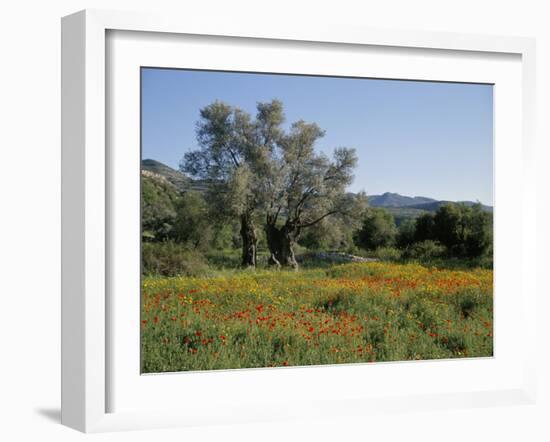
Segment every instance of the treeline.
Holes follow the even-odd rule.
[[[238,221],[226,218],[208,203],[209,196],[206,192],[190,191],[180,192],[177,188],[158,175],[142,174],[142,260],[144,273],[168,275],[187,274],[193,275],[202,273],[209,264],[218,267],[236,267],[242,264],[242,245],[241,225]],[[350,252],[356,250],[353,235],[360,225],[360,215],[354,223],[349,223],[349,215],[341,215],[335,214],[310,227],[292,247],[300,251],[311,250],[344,250]],[[256,247],[263,264],[267,264],[270,253],[265,230],[258,229]],[[256,219],[259,224],[262,219]]]
[[[298,268],[295,250],[302,248],[310,250],[339,250],[354,253],[371,253],[382,250],[394,249],[394,256],[407,257],[417,250],[425,250],[426,254],[470,258],[487,254],[491,246],[491,216],[476,206],[447,205],[439,209],[437,213],[402,223],[398,229],[392,216],[382,209],[368,208],[368,197],[364,193],[352,194],[345,191],[353,180],[357,157],[354,149],[341,147],[335,149],[332,158],[315,151],[315,145],[325,132],[316,124],[299,121],[292,123],[288,130],[283,127],[285,119],[281,102],[274,100],[267,103],[258,103],[255,117],[237,108],[217,101],[201,109],[196,131],[198,148],[185,154],[179,169],[192,178],[208,184],[204,192],[180,191],[166,180],[150,174],[142,173],[142,259],[144,272],[165,274],[192,273],[213,262],[237,264],[243,267],[256,267],[260,253],[269,266]],[[239,263],[234,263],[235,250],[240,250]]]
[[[257,264],[258,246],[263,238],[268,251],[268,265],[298,268],[294,250],[300,238],[313,228],[330,218],[332,223],[338,220],[352,226],[357,224],[366,205],[366,197],[363,193],[350,195],[345,189],[352,181],[357,158],[354,148],[336,147],[331,159],[315,150],[315,145],[325,132],[316,124],[300,120],[291,124],[288,130],[283,127],[285,120],[281,101],[274,100],[267,103],[258,103],[255,117],[238,108],[217,101],[201,109],[196,131],[198,149],[186,152],[179,168],[190,177],[209,183],[201,209],[201,201],[194,201],[192,196],[184,195],[170,215],[175,220],[171,234],[174,240],[184,242],[199,234],[196,240],[198,245],[211,225],[218,234],[220,225],[237,225],[241,250],[241,266],[254,268]],[[191,232],[190,222],[199,227],[199,232]]]
[[[296,246],[300,252],[313,251],[338,251],[399,261],[414,260],[424,262],[454,259],[488,267],[492,267],[492,214],[484,211],[480,205],[447,204],[434,213],[427,213],[415,219],[406,219],[397,227],[392,215],[383,208],[366,207],[360,215],[358,223],[347,223],[345,217],[336,215],[323,220],[310,228],[299,239]],[[227,267],[235,267],[241,264],[241,257],[238,252],[242,247],[239,222],[228,222],[214,213],[207,203],[206,194],[193,191],[181,192],[160,177],[142,176],[142,218],[143,260],[144,272],[167,275],[203,273],[211,265]],[[265,233],[259,230],[257,248],[267,264],[269,252]]]
[[[426,213],[415,219],[409,219],[402,222],[398,229],[391,214],[380,208],[370,208],[366,211],[361,228],[356,232],[355,239],[356,245],[362,249],[374,251],[382,251],[391,255],[393,249],[398,250],[392,256],[407,259],[417,259],[427,261],[439,258],[471,260],[482,262],[488,267],[492,266],[493,240],[493,219],[492,214],[483,210],[481,204],[470,206],[463,204],[449,203],[441,207],[434,213]]]

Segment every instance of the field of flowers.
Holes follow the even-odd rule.
[[[493,353],[493,273],[489,270],[452,271],[429,268],[414,264],[375,263],[345,264],[323,269],[292,271],[226,271],[210,277],[144,278],[142,282],[142,302],[141,325],[142,373],[155,372],[285,366],[489,356]]]

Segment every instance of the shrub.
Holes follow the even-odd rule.
[[[380,247],[375,251],[374,256],[382,261],[387,261],[392,262],[399,261],[402,256],[402,252],[396,248],[390,247]]]
[[[146,275],[177,276],[197,276],[205,274],[208,270],[208,266],[202,254],[194,250],[190,250],[179,244],[169,241],[160,243],[142,243],[142,273]]]
[[[446,248],[442,245],[436,241],[431,240],[427,240],[421,242],[415,243],[408,247],[403,254],[404,258],[409,259],[421,261],[428,261],[439,258],[444,256],[446,252]]]
[[[422,215],[416,219],[416,223],[415,230],[413,236],[413,242],[421,242],[429,240],[433,240],[435,237],[435,216],[431,213],[427,213]]]
[[[217,250],[216,249],[205,252],[205,256],[208,262],[208,264],[217,269],[233,269],[240,268],[242,259],[242,251],[238,249],[229,249]]]
[[[411,245],[415,241],[416,221],[415,219],[406,219],[399,225],[396,240],[396,246],[402,249],[407,247]]]
[[[142,238],[145,240],[154,240],[159,241],[167,239],[171,235],[176,216],[176,210],[175,208],[179,198],[176,190],[167,182],[159,178],[154,178],[147,175],[142,175],[141,180],[141,206]]]
[[[337,250],[346,249],[353,245],[353,239],[352,235],[353,231],[352,226],[335,216],[324,219],[320,222],[304,230],[300,237],[298,244],[310,250],[318,251]]]
[[[435,238],[445,245],[450,253],[454,256],[462,257],[475,258],[482,256],[492,247],[492,214],[484,212],[480,204],[476,204],[471,207],[461,204],[447,204],[439,208],[434,217],[434,228]]]
[[[360,230],[356,232],[355,239],[355,243],[360,247],[367,250],[374,250],[380,247],[387,247],[394,244],[397,232],[395,221],[392,215],[387,211],[381,208],[369,208],[366,212]]]
[[[491,246],[486,253],[480,257],[476,259],[472,260],[475,264],[476,267],[479,267],[485,269],[493,269],[493,251]]]
[[[174,222],[172,237],[179,243],[186,244],[195,249],[207,249],[213,237],[213,230],[208,217],[208,207],[201,193],[193,191],[189,191],[182,194],[176,206],[176,216]]]

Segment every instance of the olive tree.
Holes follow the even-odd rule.
[[[240,233],[242,241],[242,266],[256,266],[258,235],[255,220],[260,208],[265,207],[265,202],[271,196],[270,180],[265,177],[272,169],[272,154],[283,133],[281,126],[284,119],[281,103],[275,99],[271,102],[257,104],[257,117],[253,120],[248,113],[219,101],[214,102],[200,111],[200,119],[197,125],[197,138],[199,149],[186,153],[180,168],[194,177],[209,180],[207,199],[212,209],[214,217],[230,219],[237,216],[240,221]]]
[[[249,114],[221,102],[216,102],[201,110],[201,118],[197,125],[197,137],[199,149],[186,153],[181,168],[185,172],[209,181],[208,199],[217,214],[240,217],[243,249],[242,265],[255,267],[258,236],[255,221],[259,213],[265,214],[264,228],[270,253],[269,264],[298,268],[293,248],[302,230],[315,225],[330,216],[338,214],[352,224],[366,204],[365,194],[353,195],[346,193],[346,188],[352,181],[357,159],[354,149],[336,148],[332,159],[315,151],[315,144],[325,133],[317,124],[300,121],[293,124],[287,133],[283,128],[284,118],[282,102],[275,100],[265,103],[258,103],[256,116],[253,120]]]
[[[335,149],[332,159],[315,151],[315,143],[324,135],[324,131],[316,124],[299,121],[292,125],[288,133],[280,136],[279,142],[274,145],[266,164],[267,173],[264,175],[266,192],[265,199],[265,231],[270,254],[269,263],[278,266],[298,267],[294,252],[294,246],[303,230],[317,224],[332,215],[338,214],[349,217],[350,221],[356,219],[366,203],[366,198],[363,194],[353,195],[346,193],[346,189],[353,179],[353,170],[358,162],[354,149],[342,148]]]
[[[242,239],[242,266],[256,266],[256,248],[258,239],[253,219],[256,203],[254,193],[253,175],[250,171],[249,165],[251,153],[250,139],[252,138],[253,125],[248,114],[237,108],[228,105],[217,100],[200,111],[200,119],[197,124],[197,141],[200,148],[186,153],[180,166],[181,170],[196,178],[207,180],[209,184],[206,198],[215,216],[238,217],[241,225],[240,232]]]

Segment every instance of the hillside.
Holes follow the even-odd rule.
[[[162,178],[166,180],[180,191],[194,191],[203,192],[207,190],[208,184],[205,180],[193,180],[181,172],[170,167],[158,161],[151,159],[144,159],[142,162],[142,171],[145,171]]]
[[[422,204],[416,204],[407,207],[426,211],[434,212],[438,210],[442,206],[449,203],[453,203],[455,202],[442,200],[443,201],[435,201]],[[460,201],[456,203],[467,205],[465,206],[472,206],[478,203],[470,201]],[[482,210],[489,212],[493,212],[493,206],[481,205]]]
[[[387,192],[380,195],[373,195],[368,197],[370,207],[380,207],[389,211],[394,217],[398,225],[404,220],[411,218],[416,218],[427,212],[436,212],[443,204],[452,203],[451,201],[439,200],[422,196],[406,196],[395,193]],[[174,186],[180,191],[187,191],[191,190],[201,192],[207,191],[208,186],[208,182],[203,180],[194,180],[179,171],[172,168],[158,161],[151,159],[146,159],[142,161],[142,170],[164,179]],[[493,209],[491,206],[482,205],[482,209],[492,213]],[[475,202],[469,201],[459,201],[469,206],[476,204]]]
[[[142,160],[142,170],[144,170],[163,177],[177,188],[182,191],[188,183],[189,183],[190,179],[180,172],[158,161],[151,159]]]
[[[369,204],[373,207],[404,207],[423,204],[434,202],[437,200],[430,198],[418,196],[413,197],[405,196],[395,193],[387,192],[381,195],[375,195],[369,196]]]

